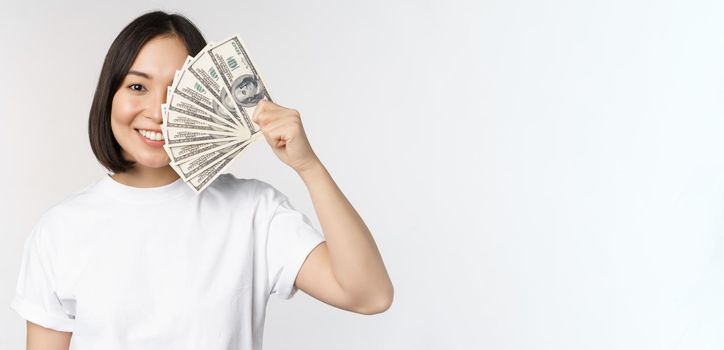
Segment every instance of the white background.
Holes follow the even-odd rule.
[[[723,152],[724,4],[720,1],[560,1],[329,1],[257,1],[215,2],[127,1],[106,5],[96,1],[79,4],[28,1],[1,5],[0,16],[0,161],[2,243],[0,249],[0,343],[3,349],[24,349],[25,322],[8,307],[14,293],[23,240],[43,210],[104,175],[91,152],[87,134],[88,111],[104,56],[114,37],[132,19],[153,8],[182,12],[197,24],[210,42],[238,32],[244,38],[275,101],[299,110],[313,148],[373,232],[395,287],[395,304],[385,313],[367,317],[335,309],[302,293],[287,302],[273,298],[268,308],[264,349],[724,349],[724,165]],[[277,159],[263,139],[235,161],[231,172],[268,181],[284,192],[319,226],[306,189],[296,174]]]

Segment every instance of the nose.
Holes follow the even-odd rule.
[[[165,90],[163,94],[154,94],[155,96],[149,100],[149,104],[146,109],[146,114],[148,118],[153,120],[155,123],[160,124],[162,123],[162,117],[161,104],[165,103],[166,97]]]

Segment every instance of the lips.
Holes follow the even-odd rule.
[[[163,139],[163,135],[160,130],[135,129],[137,133],[145,143],[151,146],[159,147],[165,144],[165,140]]]

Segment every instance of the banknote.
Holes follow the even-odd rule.
[[[244,133],[240,133],[240,137],[247,140],[251,135],[251,131],[246,123],[243,123],[238,108],[231,98],[229,93],[221,78],[213,61],[207,50],[214,46],[210,45],[206,49],[202,51],[196,56],[187,58],[186,64],[184,69],[188,70],[207,90],[214,98],[213,103],[218,104],[220,101],[225,110],[229,112],[235,121],[240,122],[240,126],[239,130],[244,130]],[[215,105],[216,110],[221,107]]]
[[[175,73],[173,81],[166,91],[166,102],[161,106],[164,143],[163,147],[169,158],[172,169],[198,194],[208,187],[238,156],[263,135],[259,126],[251,120],[258,102],[264,99],[271,101],[269,93],[249,55],[248,51],[237,34],[218,43],[210,43],[194,56],[188,56],[182,68]]]
[[[206,131],[199,131],[173,127],[162,125],[161,130],[165,140],[164,144],[170,146],[186,145],[211,142],[230,141],[238,140],[235,134],[231,133]]]
[[[204,154],[218,150],[228,146],[233,143],[234,144],[243,142],[239,140],[233,140],[231,141],[226,141],[205,143],[201,143],[177,146],[170,147],[167,145],[163,145],[170,158],[172,164],[181,164]]]
[[[186,115],[212,123],[224,126],[231,129],[235,129],[239,126],[224,117],[213,113],[210,113],[201,107],[198,106],[189,100],[180,95],[174,95],[170,86],[168,89],[166,106],[169,111],[173,111],[185,114]]]
[[[180,96],[194,104],[206,112],[221,118],[226,124],[233,127],[237,127],[241,125],[240,119],[238,120],[218,101],[215,98],[203,84],[196,79],[196,77],[187,70],[181,70],[176,73],[175,81],[171,87],[170,95],[167,94],[167,104],[173,107],[176,103],[174,101],[175,96]]]
[[[188,181],[188,179],[196,175],[210,167],[221,159],[229,157],[238,148],[237,146],[247,144],[248,140],[244,141],[239,141],[236,143],[228,143],[224,147],[211,152],[208,152],[194,158],[189,161],[178,164],[171,163],[172,168],[181,176],[184,181]]]
[[[187,182],[197,194],[204,190],[214,180],[228,167],[239,153],[252,143],[246,143],[239,146],[225,157],[215,163],[195,176],[191,177]]]
[[[238,134],[238,131],[228,126],[219,124],[195,117],[176,110],[168,110],[168,106],[165,104],[161,104],[164,125],[167,127],[172,126],[174,127],[200,131],[202,130],[217,131]]]
[[[230,93],[231,99],[235,104],[241,113],[243,121],[249,128],[252,134],[260,130],[259,126],[251,120],[258,102],[263,99],[272,100],[265,85],[260,76],[258,70],[253,63],[238,34],[231,37],[209,47],[208,51],[220,75],[225,86]]]

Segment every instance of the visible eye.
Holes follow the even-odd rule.
[[[143,91],[144,88],[143,85],[135,83],[133,84],[131,84],[127,87],[134,91]]]

